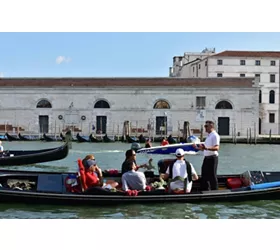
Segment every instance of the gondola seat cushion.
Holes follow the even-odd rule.
[[[227,187],[230,189],[241,188],[243,184],[241,179],[239,178],[228,178],[226,182]]]

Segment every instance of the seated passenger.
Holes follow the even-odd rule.
[[[184,159],[184,155],[185,153],[183,149],[180,148],[176,150],[176,161],[175,159],[173,163],[171,163],[167,169],[165,174],[161,174],[161,177],[166,181],[169,177],[171,180],[170,185],[170,189],[176,193],[177,192],[181,192],[185,190],[187,193],[191,192],[192,185],[192,181],[198,179],[197,173],[196,172],[192,164]]]
[[[169,143],[166,138],[163,138],[162,143],[161,141],[161,146],[169,145]]]
[[[108,189],[112,189],[117,187],[118,185],[118,183],[113,180],[104,180],[103,178],[102,171],[97,165],[95,160],[90,159],[86,161],[84,165],[85,169],[85,178],[86,184],[88,188],[98,186]]]
[[[146,186],[146,178],[143,172],[136,172],[136,168],[137,168],[134,162],[135,161],[128,161],[127,163],[128,171],[122,175],[122,188],[124,191],[133,190],[145,190]]]
[[[146,139],[145,146],[145,148],[151,148],[152,146],[151,141],[148,137],[148,139]]]
[[[136,171],[140,168],[148,168],[150,164],[151,166],[152,159],[149,159],[149,160],[148,164],[144,164],[139,166],[137,166],[136,161],[136,154],[134,150],[130,149],[131,150],[127,150],[125,155],[126,157],[126,158],[122,165],[122,174],[123,174],[128,171],[130,170],[130,161],[133,161],[135,163],[136,167],[135,171]]]

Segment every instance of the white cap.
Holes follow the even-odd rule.
[[[180,148],[177,149],[175,154],[177,155],[175,156],[184,156],[185,154],[184,150]]]

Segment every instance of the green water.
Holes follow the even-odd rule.
[[[169,219],[176,218],[181,219],[186,218],[226,218],[280,218],[280,201],[255,201],[255,202],[196,204],[171,203],[163,204],[135,205],[121,205],[108,207],[68,206],[33,205],[17,204],[0,204],[0,218],[71,218],[118,218],[122,219],[127,218],[153,218],[160,219],[164,218]],[[280,162],[280,145],[242,145],[222,144],[220,152],[218,171],[219,174],[241,173],[247,170],[257,170],[280,171],[280,167],[278,163]],[[10,169],[17,169],[46,171],[77,171],[77,165],[76,160],[83,157],[87,154],[93,153],[98,162],[99,166],[103,169],[113,168],[119,169],[124,158],[124,154],[131,144],[121,143],[105,143],[101,144],[87,143],[73,143],[69,155],[65,159],[58,161],[38,164],[30,166],[26,166],[10,167]],[[34,149],[55,147],[62,144],[58,142],[3,142],[4,149]],[[199,175],[200,172],[203,156],[188,156],[187,158],[191,161]],[[145,155],[137,155],[137,163],[140,164],[147,162],[149,158]],[[168,158],[168,156],[162,156],[156,155],[152,157],[155,163],[162,158]]]

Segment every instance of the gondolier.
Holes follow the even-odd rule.
[[[220,142],[220,137],[219,135],[214,128],[214,122],[212,121],[206,121],[205,126],[204,124],[205,129],[208,134],[208,135],[205,141],[204,145],[202,144],[197,147],[194,143],[194,148],[201,150],[204,154],[204,158],[201,171],[201,190],[209,190],[209,182],[210,184],[210,189],[213,190],[217,190],[218,188],[217,172],[218,162],[218,154]]]

